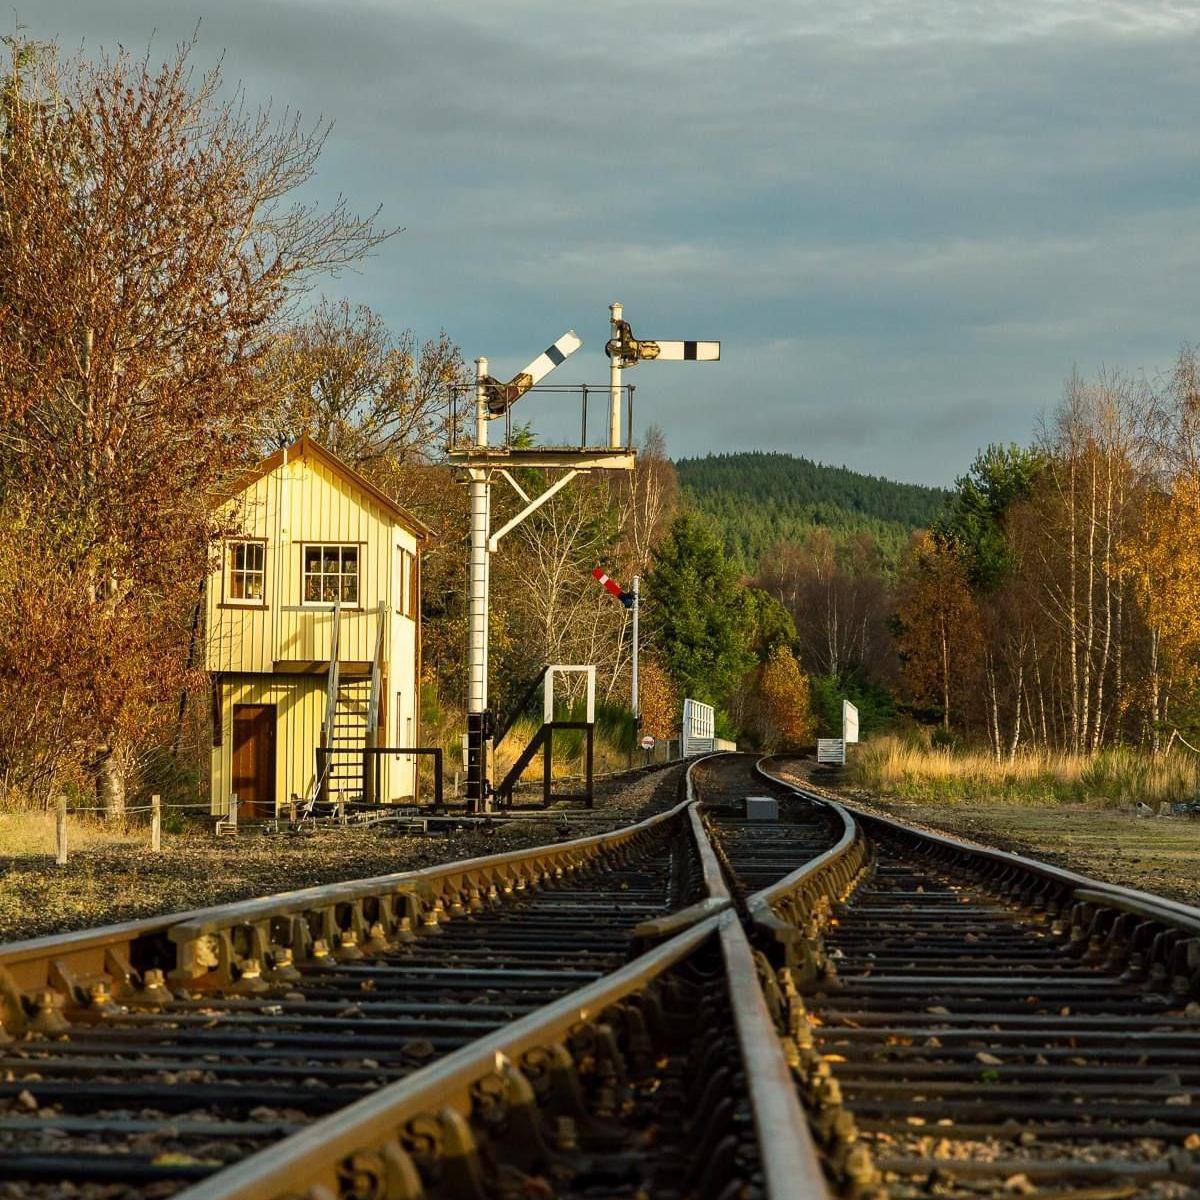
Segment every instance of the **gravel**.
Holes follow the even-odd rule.
[[[486,826],[432,827],[429,834],[397,833],[367,829],[325,830],[315,833],[266,835],[244,832],[236,838],[217,838],[206,832],[162,836],[163,852],[154,855],[144,846],[123,845],[78,850],[62,868],[45,855],[5,855],[0,845],[0,941],[10,941],[190,909],[315,885],[431,866],[448,861],[515,850],[607,830],[660,812],[676,804],[682,768],[675,765],[623,773],[596,782],[596,807],[590,814],[578,807],[558,807],[551,819],[498,821]]]

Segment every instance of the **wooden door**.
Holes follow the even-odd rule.
[[[274,705],[234,705],[232,713],[233,735],[232,760],[232,790],[238,797],[238,820],[260,820],[274,817],[276,810],[275,751],[276,710]]]

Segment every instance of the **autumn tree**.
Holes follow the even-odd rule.
[[[639,666],[639,696],[641,720],[641,731],[661,741],[679,735],[681,717],[681,699],[676,685],[658,659],[652,655],[642,656]]]
[[[907,687],[915,700],[938,706],[944,730],[950,731],[955,702],[965,693],[979,658],[978,614],[968,584],[965,564],[950,544],[925,531],[914,536],[899,576],[897,614],[901,630],[898,641]]]
[[[1041,438],[1045,466],[1030,501],[1032,519],[1026,522],[1023,553],[1035,580],[1035,596],[1060,651],[1058,692],[1065,701],[1065,727],[1060,741],[1076,753],[1094,753],[1114,730],[1126,687],[1126,626],[1130,616],[1119,556],[1138,497],[1140,428],[1149,401],[1143,384],[1112,372],[1090,381],[1074,374],[1065,386],[1063,398]]]
[[[785,644],[778,644],[769,651],[765,661],[753,670],[748,678],[744,723],[759,745],[770,751],[798,749],[812,742],[815,732],[809,683],[792,651]]]
[[[269,344],[262,365],[262,380],[271,397],[265,417],[268,443],[273,447],[288,444],[304,432],[383,486],[396,485],[402,467],[439,459],[446,443],[451,389],[464,383],[466,372],[460,350],[445,332],[422,343],[411,329],[394,335],[381,316],[366,306],[324,300],[303,319],[282,330]]]
[[[132,746],[149,741],[189,681],[188,636],[215,531],[211,508],[227,472],[254,449],[245,433],[257,424],[259,364],[286,305],[318,272],[333,271],[367,252],[385,236],[371,217],[356,217],[342,200],[325,209],[298,199],[297,190],[312,177],[327,131],[253,110],[223,90],[219,71],[193,75],[186,45],[161,66],[126,55],[64,61],[50,48],[30,59],[20,45],[12,47],[0,164],[0,401],[0,501],[48,541],[59,570],[42,579],[44,605],[75,616],[79,636],[51,687],[50,705],[68,710],[71,736],[95,773],[101,799],[115,812],[124,804],[122,764]],[[0,663],[6,703],[23,704],[19,663]],[[35,585],[38,566],[17,564]]]

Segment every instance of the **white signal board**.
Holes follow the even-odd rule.
[[[855,705],[844,698],[842,707],[843,727],[843,741],[847,743],[859,743],[859,714]]]
[[[686,697],[683,706],[681,749],[683,757],[699,754],[710,753],[714,750],[715,718],[713,706]]]
[[[845,765],[845,741],[841,739],[818,739],[817,748],[817,760],[819,764],[836,765]]]

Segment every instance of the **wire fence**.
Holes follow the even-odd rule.
[[[121,817],[136,813],[153,812],[156,806],[151,804],[136,806],[128,806],[115,810],[101,805],[93,806],[75,806],[67,808],[68,815],[91,813],[98,813],[113,816]],[[199,802],[198,803],[180,804],[163,803],[158,806],[162,811],[173,810],[203,810],[208,813],[212,813],[211,802]]]
[[[54,856],[56,865],[62,866],[68,863],[68,840],[69,818],[97,814],[120,822],[123,831],[125,818],[136,815],[149,813],[149,849],[154,853],[162,852],[162,821],[164,812],[193,811],[201,810],[208,815],[213,815],[210,804],[205,802],[163,803],[160,796],[156,794],[151,796],[149,804],[123,806],[118,809],[102,805],[79,805],[68,808],[65,797],[60,797],[55,812]]]

